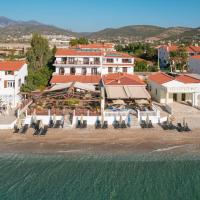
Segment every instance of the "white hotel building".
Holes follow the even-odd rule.
[[[121,73],[133,74],[134,72],[134,58],[128,54],[123,53],[114,51],[110,52],[106,51],[92,51],[80,49],[58,49],[55,56],[56,58],[54,65],[56,69],[55,70],[55,74],[54,72],[53,77],[58,76],[67,76],[71,75],[84,76],[91,76],[98,75],[100,76],[112,73],[123,72]]]
[[[20,91],[20,89],[21,85],[25,83],[25,79],[28,74],[27,67],[27,63],[26,65],[25,61],[0,61],[0,98],[3,103],[12,107],[16,107],[21,100]]]

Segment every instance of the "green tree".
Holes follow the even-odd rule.
[[[47,39],[38,34],[33,34],[33,36],[31,42],[31,47],[28,51],[27,54],[27,59],[29,63],[29,65],[33,68],[37,70],[38,69],[42,68],[42,67],[47,65],[49,61],[52,57],[52,52],[50,49],[49,44]]]
[[[146,62],[142,61],[136,61],[134,69],[134,71],[139,72],[144,72],[148,71],[148,66]]]

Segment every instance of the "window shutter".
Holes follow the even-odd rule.
[[[7,88],[7,80],[4,80],[4,88]]]

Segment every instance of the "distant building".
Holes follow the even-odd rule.
[[[156,49],[158,49],[158,55],[160,63],[160,66],[163,67],[167,66],[169,64],[170,60],[170,52],[176,51],[178,50],[178,46],[177,45],[173,45],[169,44],[170,45],[164,45],[160,46]],[[187,51],[189,57],[197,55],[200,55],[200,47],[198,46],[188,46],[190,47],[186,47],[186,51]]]
[[[20,104],[21,98],[20,93],[20,89],[21,85],[25,83],[25,79],[28,74],[27,67],[27,65],[25,61],[0,61],[0,99],[8,105],[13,106],[11,107],[16,107],[19,102]]]
[[[195,73],[200,74],[200,55],[198,55],[190,57],[188,64],[188,69],[190,73]]]
[[[111,51],[115,51],[115,44],[111,43],[95,43],[91,44],[83,45],[78,45],[77,47],[83,50],[90,51],[104,51],[106,52]]]
[[[148,89],[153,99],[160,103],[167,104],[169,104],[175,102],[187,102],[189,103],[193,106],[200,106],[200,79],[187,75],[178,75],[174,77],[170,75],[163,73],[156,73],[149,76],[147,81],[148,83]]]

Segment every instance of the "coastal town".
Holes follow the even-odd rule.
[[[200,104],[200,46],[196,44],[188,46],[178,45],[170,43],[153,47],[157,55],[157,63],[154,63],[154,70],[151,71],[135,70],[139,60],[145,61],[132,54],[123,51],[119,51],[119,45],[113,43],[88,41],[84,44],[73,44],[77,39],[71,38],[67,45],[49,47],[55,48],[55,52],[52,64],[53,70],[46,85],[41,88],[27,91],[21,88],[30,86],[27,79],[29,76],[30,59],[23,58],[13,59],[2,59],[0,62],[0,129],[11,129],[16,133],[25,134],[29,129],[33,129],[33,135],[46,135],[50,129],[85,129],[89,128],[98,129],[155,129],[155,131],[160,127],[164,130],[168,130],[182,132],[189,132],[194,129],[199,128]],[[36,36],[47,39],[43,36]]]

